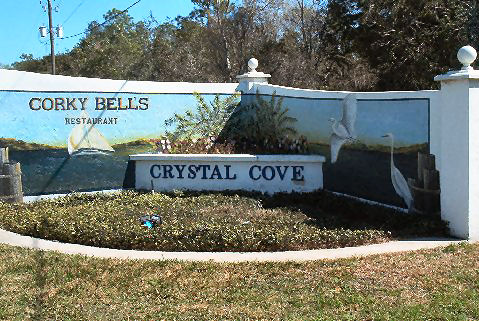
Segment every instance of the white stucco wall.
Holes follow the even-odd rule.
[[[250,91],[246,92],[249,94],[255,94],[257,89],[262,94],[267,94],[271,95],[274,91],[279,96],[321,99],[322,98],[331,98],[342,99],[346,95],[350,93],[349,91],[330,91],[306,89],[301,89],[289,87],[267,84],[255,83]],[[422,91],[397,91],[375,92],[355,92],[359,100],[360,99],[394,99],[417,98],[435,98],[438,94],[438,90],[424,90]]]
[[[474,240],[479,240],[479,109],[479,79],[469,82],[469,108],[470,112],[469,123],[469,174],[470,208],[468,214],[469,218],[469,239]]]
[[[448,222],[452,235],[471,240],[479,240],[479,142],[477,138],[479,134],[479,80],[479,72],[474,70],[461,70],[438,76],[434,79],[441,82],[440,100],[441,116],[441,126],[431,133],[432,136],[441,136],[441,151],[440,155],[441,161],[441,217]]]
[[[464,238],[479,239],[479,139],[475,138],[479,135],[479,111],[476,107],[479,103],[479,75],[477,71],[472,71],[466,74],[462,73],[458,76],[452,73],[437,78],[441,83],[441,91],[428,90],[424,91],[378,92],[356,93],[357,100],[380,100],[429,99],[430,152],[436,156],[436,164],[441,176],[441,196],[442,218],[449,222],[452,234]],[[350,92],[301,89],[272,85],[265,83],[252,83],[248,86],[238,87],[238,83],[199,83],[134,81],[99,79],[42,74],[0,69],[0,91],[65,92],[88,92],[161,94],[166,93],[190,94],[196,92],[207,94],[231,94],[237,91],[239,87],[243,88],[243,93],[253,95],[258,91],[262,94],[272,95],[275,91],[277,96],[317,99],[342,99]],[[297,123],[301,122],[300,116]],[[307,118],[311,115],[303,115]]]
[[[205,94],[211,93],[232,94],[236,92],[237,83],[204,83],[170,82],[134,81],[104,79],[43,74],[11,70],[0,69],[0,90],[36,91],[99,92],[124,93],[142,93],[146,94],[151,93],[190,93],[197,92]]]

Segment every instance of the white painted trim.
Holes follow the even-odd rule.
[[[258,88],[260,94],[272,95],[275,92],[277,96],[282,96],[313,99],[342,99],[351,92],[345,91],[327,91],[323,90],[301,89],[289,87],[268,84],[260,83],[254,83],[250,91],[244,94],[255,94]],[[437,97],[439,94],[439,90],[426,90],[422,91],[398,91],[376,92],[354,92],[359,100],[364,99],[419,99],[423,98],[430,99]]]
[[[275,162],[282,161],[280,162],[291,161],[297,163],[320,162],[326,162],[326,157],[319,155],[260,155],[238,154],[138,154],[134,155],[130,155],[130,160],[135,161],[152,161],[156,160],[179,161],[202,161],[225,162]]]
[[[254,72],[250,72],[240,75],[239,74],[236,78],[240,80],[257,79],[270,78],[271,76],[270,74],[266,74],[262,72],[258,72],[256,71]]]
[[[351,195],[338,192],[330,191],[332,190],[326,190],[329,192],[335,195],[343,197],[350,199],[356,200],[369,205],[379,206],[395,210],[403,214],[407,214],[408,213],[408,209],[382,203]]]
[[[104,79],[43,74],[21,71],[0,69],[0,89],[2,90],[39,92],[44,91],[88,92],[130,93],[159,94],[175,93],[184,94],[192,94],[194,91],[202,94],[214,94],[218,93],[227,94],[234,94],[239,83],[204,83],[170,82],[134,81]]]
[[[52,200],[68,196],[75,195],[87,195],[106,194],[110,194],[117,193],[123,191],[123,189],[113,189],[111,190],[90,191],[86,192],[78,192],[58,194],[48,194],[36,195],[24,196],[23,198],[23,202],[26,203],[33,203],[38,201],[47,200]]]
[[[431,132],[431,137],[440,142],[440,152],[437,156],[440,160],[441,218],[449,223],[451,235],[471,240],[479,240],[479,191],[478,187],[479,177],[479,142],[477,138],[479,134],[477,124],[479,120],[479,112],[476,107],[479,97],[479,72],[474,70],[462,70],[435,77],[435,81],[441,81],[441,87],[439,103],[438,114],[433,118],[439,123]]]

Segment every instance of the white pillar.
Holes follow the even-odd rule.
[[[266,73],[255,71],[258,66],[258,60],[252,57],[248,62],[248,67],[249,71],[242,75],[238,75],[236,78],[239,80],[239,84],[236,90],[240,91],[244,94],[248,94],[250,93],[255,94],[255,92],[252,92],[254,82],[255,83],[259,83],[268,84],[268,79],[272,76],[269,74],[264,74]]]
[[[451,235],[470,240],[479,240],[479,71],[473,69],[470,65],[475,59],[477,55],[473,47],[467,46],[460,49],[457,57],[464,67],[458,71],[453,71],[435,77],[435,81],[441,81],[440,100],[440,108],[431,110],[431,113],[440,112],[440,126],[435,127],[438,132],[431,132],[431,140],[438,136],[440,140],[440,154],[436,155],[440,160],[441,210],[442,219],[449,222]]]

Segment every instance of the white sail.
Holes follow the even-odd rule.
[[[71,132],[69,136],[67,141],[68,151],[70,155],[84,151],[89,153],[98,152],[114,152],[114,149],[110,146],[108,142],[98,129],[93,126],[93,124],[86,124],[83,122],[74,127]],[[90,118],[87,112],[83,110],[80,117],[83,119],[88,119]]]

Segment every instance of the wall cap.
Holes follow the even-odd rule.
[[[451,81],[458,80],[471,79],[471,80],[475,79],[479,79],[479,70],[460,70],[458,71],[454,70],[456,71],[451,71],[445,74],[439,75],[435,77],[434,76],[434,81]]]
[[[241,82],[254,82],[267,83],[269,77],[270,79],[271,75],[256,71],[256,67],[257,68],[259,64],[257,59],[253,57],[248,62],[248,72],[244,74],[240,75],[239,74],[236,78]]]
[[[436,76],[433,80],[437,81],[459,80],[466,79],[479,79],[479,71],[473,69],[471,65],[477,57],[477,53],[475,49],[471,46],[467,45],[460,48],[457,53],[457,58],[462,65],[461,70],[455,71],[450,71],[445,74]]]
[[[44,74],[14,70],[0,69],[0,88],[4,91],[52,92],[83,92],[106,93],[125,93],[154,94],[191,94],[195,92],[202,94],[217,94],[217,93],[230,95],[235,93],[238,83],[202,83],[180,82],[165,82],[143,81],[118,80],[57,75]]]

